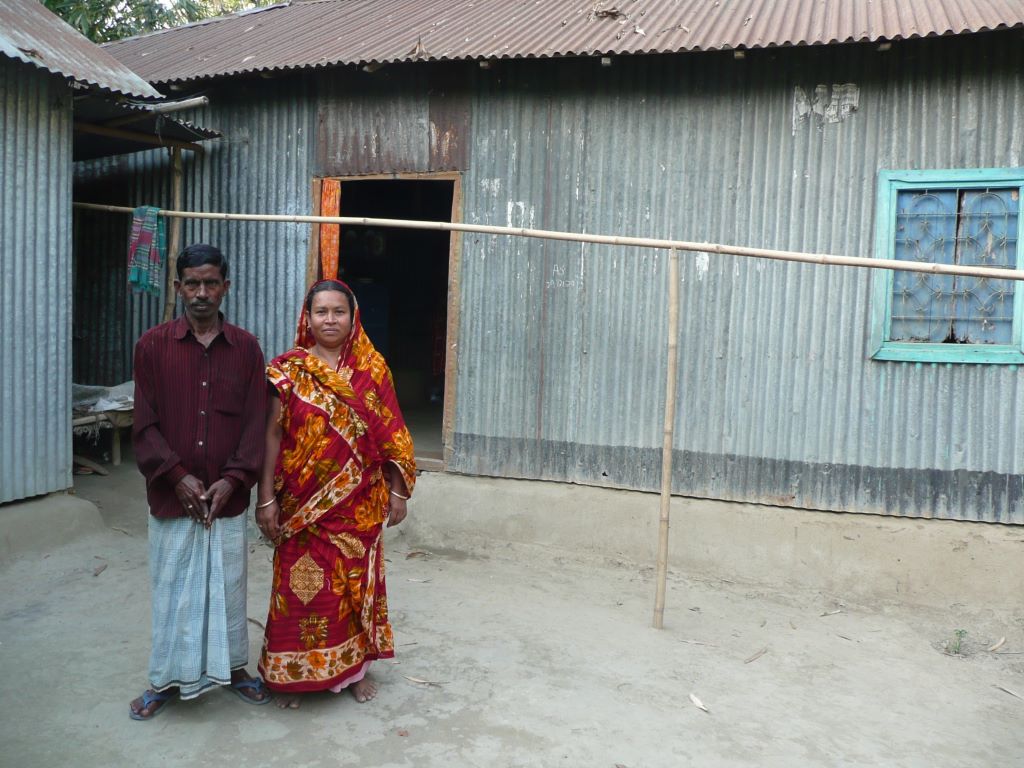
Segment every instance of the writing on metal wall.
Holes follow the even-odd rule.
[[[553,264],[551,273],[545,284],[545,289],[549,290],[556,289],[576,289],[582,287],[582,281],[572,275],[567,273],[567,268],[565,264]]]

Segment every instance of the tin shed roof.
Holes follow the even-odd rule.
[[[99,95],[89,94],[75,96],[74,121],[73,160],[78,161],[148,150],[158,146],[184,146],[191,149],[201,142],[221,137],[221,133],[166,114],[153,111],[149,105],[130,104]]]
[[[962,34],[1024,26],[1024,3],[1019,0],[597,0],[297,0],[107,44],[108,50],[152,83],[171,83],[247,73],[352,64],[358,65],[423,60],[486,59],[635,54],[815,45]]]
[[[0,0],[0,54],[99,89],[134,97],[161,98],[160,94],[125,64],[87,39],[35,0]]]

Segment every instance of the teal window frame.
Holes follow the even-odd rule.
[[[1024,282],[1015,282],[1011,340],[1009,344],[926,343],[890,341],[894,271],[886,269],[876,269],[873,278],[871,300],[870,344],[871,358],[875,360],[938,363],[1024,364]],[[898,194],[905,190],[956,187],[962,189],[1018,189],[1018,203],[1024,203],[1024,168],[1006,169],[879,170],[876,206],[876,258],[895,259]],[[1024,269],[1024,232],[1017,231],[1016,269]],[[1018,223],[1024,222],[1024,204],[1019,211]]]

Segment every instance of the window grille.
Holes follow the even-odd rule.
[[[1016,269],[1022,264],[1019,231],[1022,180],[1008,171],[949,171],[882,172],[879,190],[879,255],[884,258],[920,262]],[[1015,295],[1024,289],[1017,281],[980,277],[896,271],[876,277],[875,303],[885,307],[876,314],[874,357],[882,359],[957,362],[1024,362],[1021,340],[1023,295]],[[986,177],[996,176],[994,183]]]

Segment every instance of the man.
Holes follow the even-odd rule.
[[[146,479],[149,508],[149,554],[152,595],[152,647],[149,670],[151,688],[130,703],[130,718],[145,721],[162,712],[173,698],[192,699],[215,686],[224,686],[251,704],[266,704],[271,696],[261,681],[247,675],[248,649],[246,601],[246,510],[261,467],[264,444],[266,384],[263,354],[254,335],[226,322],[218,309],[230,286],[227,261],[216,247],[199,244],[185,248],[178,260],[175,288],[184,305],[184,315],[147,331],[136,344],[134,363],[135,392],[133,442],[137,465]]]

